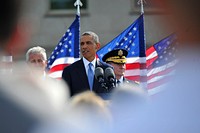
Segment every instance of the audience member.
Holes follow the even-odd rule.
[[[124,83],[123,86],[119,86],[115,89],[111,95],[110,102],[110,107],[113,118],[113,132],[118,133],[124,133],[122,132],[130,133],[134,132],[134,125],[131,124],[134,122],[135,122],[135,115],[136,115],[145,108],[148,104],[148,96],[144,90],[142,89],[136,84],[135,85],[127,83]]]
[[[73,123],[80,129],[78,130],[83,130],[80,132],[89,133],[98,133],[109,132],[111,127],[112,121],[111,115],[106,102],[98,96],[93,92],[89,91],[85,91],[85,92],[79,94],[75,96],[73,96],[70,102],[69,109],[70,107],[69,113],[71,117],[70,118],[71,123]]]
[[[43,82],[37,79],[26,74],[25,66],[16,67],[15,74],[7,74],[0,77],[0,126],[0,133],[31,133],[37,128],[48,122],[52,122],[57,121],[58,117],[62,117],[67,101],[68,95],[65,83],[55,82],[51,80],[47,80]],[[27,13],[29,9],[34,8],[33,1],[19,0],[1,0],[0,5],[0,51],[0,57],[6,55],[11,49],[14,57],[21,53],[24,49],[28,42],[30,36],[29,31],[27,28],[26,21],[31,19],[30,14],[24,17],[24,13]],[[21,74],[23,70],[25,74]],[[31,6],[29,7],[26,6],[31,4]],[[32,26],[29,24],[30,28]]]

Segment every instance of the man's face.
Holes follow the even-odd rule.
[[[30,66],[37,70],[45,71],[46,65],[47,64],[45,59],[44,59],[42,54],[38,53],[33,53],[29,55],[29,62]]]
[[[113,66],[115,75],[117,79],[120,79],[122,75],[123,76],[124,76],[126,67],[126,65],[121,63],[116,63],[110,62],[109,64]]]
[[[99,49],[100,45],[101,44],[95,43],[95,42],[93,38],[91,38],[93,37],[89,35],[85,35],[81,37],[80,48],[81,48],[81,52],[84,58],[85,58],[89,61],[91,61],[89,62],[93,61],[96,55],[96,51]]]

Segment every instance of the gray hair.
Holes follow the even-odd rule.
[[[84,36],[88,35],[92,36],[92,37],[95,42],[96,43],[100,43],[99,38],[97,34],[91,31],[87,31],[81,34],[83,35],[80,36]]]
[[[35,46],[37,47],[33,47],[28,50],[26,54],[26,60],[28,63],[30,54],[33,54],[34,53],[43,55],[44,60],[47,60],[46,50],[43,48],[39,46]]]

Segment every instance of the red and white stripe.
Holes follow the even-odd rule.
[[[66,57],[62,58],[60,58],[54,61],[54,62],[51,67],[49,71],[49,77],[56,78],[56,79],[60,79],[62,76],[63,69],[73,63],[80,59],[81,58]]]
[[[126,69],[125,73],[125,77],[131,80],[142,82],[146,82],[146,77],[147,73],[145,72],[147,72],[146,65],[146,57],[134,57],[130,58],[127,58]]]
[[[175,69],[174,70],[175,65],[177,62],[176,60],[162,66],[154,68],[151,66],[154,61],[158,58],[158,55],[156,51],[153,46],[146,51],[147,57],[147,87],[149,95],[153,95],[158,93],[158,92],[162,91],[164,87],[170,79],[171,77],[174,73]]]

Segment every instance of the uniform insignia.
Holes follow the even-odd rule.
[[[118,53],[119,56],[123,56],[123,51],[121,50],[119,50]]]

